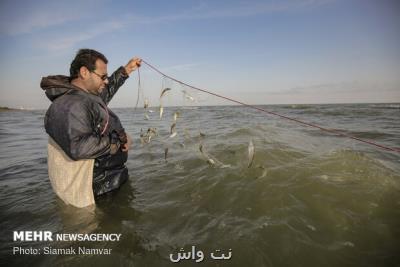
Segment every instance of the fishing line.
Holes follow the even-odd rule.
[[[140,72],[140,68],[137,68],[138,78],[138,89],[137,100],[135,106],[135,111],[137,107],[139,102],[140,95],[141,89],[141,85]]]
[[[165,78],[165,77],[178,83],[199,91],[230,101],[250,108],[255,109],[262,112],[273,115],[292,121],[311,127],[319,129],[319,130],[345,137],[374,146],[387,150],[400,153],[400,148],[393,148],[367,140],[356,137],[339,131],[334,129],[330,129],[319,126],[318,125],[306,122],[293,118],[269,111],[259,107],[252,105],[227,97],[211,92],[207,90],[196,87],[183,82],[165,74],[144,60],[141,61]]]

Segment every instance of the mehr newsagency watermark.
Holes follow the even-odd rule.
[[[84,242],[119,242],[122,234],[118,233],[92,233],[88,234],[78,233],[54,233],[50,231],[13,231],[13,241],[16,242]],[[33,247],[12,246],[12,254],[17,255],[110,255],[112,252],[112,248],[89,248],[85,246],[81,246],[75,247],[71,246],[66,248],[57,248],[47,245],[41,248]]]

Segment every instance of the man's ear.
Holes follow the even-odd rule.
[[[79,75],[81,79],[82,78],[84,80],[86,80],[89,76],[90,73],[88,69],[86,68],[88,67],[82,66],[79,71]]]

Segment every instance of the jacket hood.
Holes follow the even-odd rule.
[[[73,90],[80,89],[70,83],[70,78],[69,76],[59,75],[54,75],[52,76],[43,77],[41,81],[40,86],[45,92],[46,96],[52,101],[68,92],[68,91]]]

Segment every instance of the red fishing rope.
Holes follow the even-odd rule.
[[[172,77],[165,74],[144,60],[142,62],[161,75],[174,81],[180,84],[205,93],[210,94],[223,99],[257,110],[262,112],[280,117],[289,120],[302,124],[307,126],[316,128],[326,132],[332,133],[340,136],[349,138],[371,145],[387,150],[396,152],[400,153],[400,149],[388,147],[371,141],[362,139],[339,131],[334,129],[329,129],[310,123],[306,122],[293,118],[278,114],[279,113],[272,112],[256,106],[252,105],[223,96],[188,84],[178,80]]]

